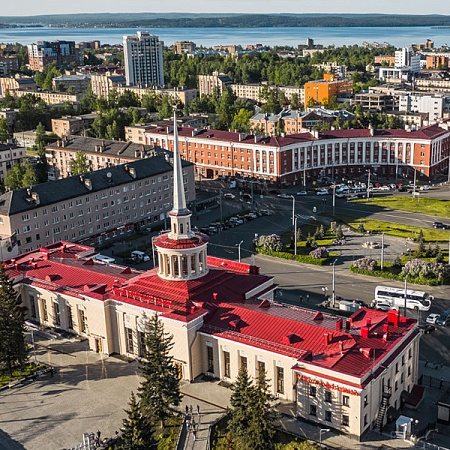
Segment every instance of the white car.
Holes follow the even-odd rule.
[[[430,190],[431,188],[431,186],[429,185],[423,185],[425,186],[421,186],[420,189],[422,191],[426,190]]]
[[[302,196],[307,195],[307,191],[303,190],[305,191],[300,191],[295,194],[298,196]]]
[[[316,193],[316,195],[329,195],[329,191],[326,189],[321,189],[320,191],[319,189]]]
[[[235,199],[235,195],[231,193],[225,193],[224,196],[224,198],[233,199]]]
[[[436,323],[436,319],[441,315],[439,314],[433,313],[429,315],[428,315],[426,319],[426,323],[430,324],[434,324]]]

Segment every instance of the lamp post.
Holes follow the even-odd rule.
[[[337,259],[336,258],[332,264],[332,307],[335,307],[335,301],[336,297],[335,292],[335,264],[337,261]]]
[[[35,366],[37,366],[36,349],[35,347],[34,332],[33,328],[31,328],[31,334],[33,349],[34,362]]]
[[[294,227],[295,223],[295,199],[294,195],[291,195],[292,201],[293,199],[292,208],[292,224]]]
[[[220,215],[220,221],[222,224],[223,220],[223,213],[222,196],[222,189],[220,189],[219,192],[219,199]]]
[[[243,241],[242,239],[239,243],[238,245],[237,243],[238,249],[238,261],[241,262],[241,245],[243,242]]]
[[[404,315],[406,318],[407,301],[407,280],[408,276],[406,274],[405,278],[404,295]]]
[[[384,269],[384,232],[382,233],[381,250],[381,271],[385,270]]]
[[[296,257],[297,253],[297,217],[295,217],[294,224],[294,254]]]
[[[320,429],[319,432],[319,447],[322,448],[322,433],[326,432],[330,432],[330,429]]]
[[[369,167],[368,174],[368,179],[366,193],[367,199],[371,198],[370,197],[370,186],[371,172]]]
[[[333,219],[335,215],[335,208],[336,192],[336,185],[333,181],[333,190],[332,205]]]

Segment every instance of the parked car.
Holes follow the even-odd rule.
[[[419,329],[421,329],[423,333],[427,334],[430,333],[436,329],[435,325],[430,324],[426,323],[425,324],[421,324],[419,325]]]
[[[319,189],[316,193],[316,195],[329,195],[329,191],[326,189],[321,189],[320,191]]]
[[[423,185],[425,186],[421,186],[420,189],[422,191],[426,190],[430,190],[431,188],[431,186],[429,185]]]
[[[280,198],[286,199],[290,198],[290,196],[284,193],[280,193],[282,194],[278,194],[277,197]]]
[[[435,323],[436,324],[442,326],[446,326],[450,324],[450,310],[446,310],[448,311],[445,311],[436,318]]]
[[[261,215],[265,216],[269,216],[273,214],[272,213],[270,210],[265,209],[261,209],[260,211]]]
[[[441,314],[431,313],[433,314],[429,314],[426,319],[426,323],[431,324],[435,324],[436,320],[439,316]]]
[[[306,190],[302,191],[300,191],[295,194],[298,196],[303,196],[308,194]]]
[[[224,196],[224,198],[231,199],[235,199],[236,196],[234,194],[230,193],[225,193]]]

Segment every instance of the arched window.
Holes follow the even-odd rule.
[[[183,225],[181,222],[180,227],[180,234],[183,234]]]
[[[173,223],[173,233],[176,234],[176,223]]]

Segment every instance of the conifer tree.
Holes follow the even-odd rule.
[[[28,358],[28,346],[25,340],[25,314],[24,309],[21,305],[21,296],[13,289],[13,284],[6,273],[2,263],[0,266],[0,364],[8,369],[9,373],[12,374],[13,368],[17,366],[23,367]]]
[[[233,437],[240,438],[244,437],[247,435],[250,422],[252,415],[251,408],[254,391],[254,386],[253,386],[247,371],[245,367],[241,367],[235,383],[232,387],[233,392],[230,399],[231,408],[230,413],[230,419],[228,423],[228,429]]]
[[[115,448],[119,450],[149,450],[157,448],[157,443],[155,439],[153,426],[150,419],[143,416],[134,392],[132,392],[129,405],[130,409],[125,411],[128,417],[124,418],[118,445]]]
[[[172,414],[172,407],[177,407],[181,401],[181,397],[178,370],[170,353],[174,345],[173,340],[173,336],[165,332],[163,324],[159,321],[158,317],[155,313],[149,320],[146,327],[145,336],[145,357],[141,365],[142,374],[144,380],[138,389],[142,411],[144,416],[152,416],[161,422],[161,427],[164,427],[164,420]]]
[[[274,422],[276,418],[276,413],[272,404],[274,397],[270,394],[268,382],[265,371],[260,371],[254,391],[251,408],[252,414],[248,431],[247,440],[252,443],[252,450],[270,450],[274,448],[274,439],[275,431]]]

